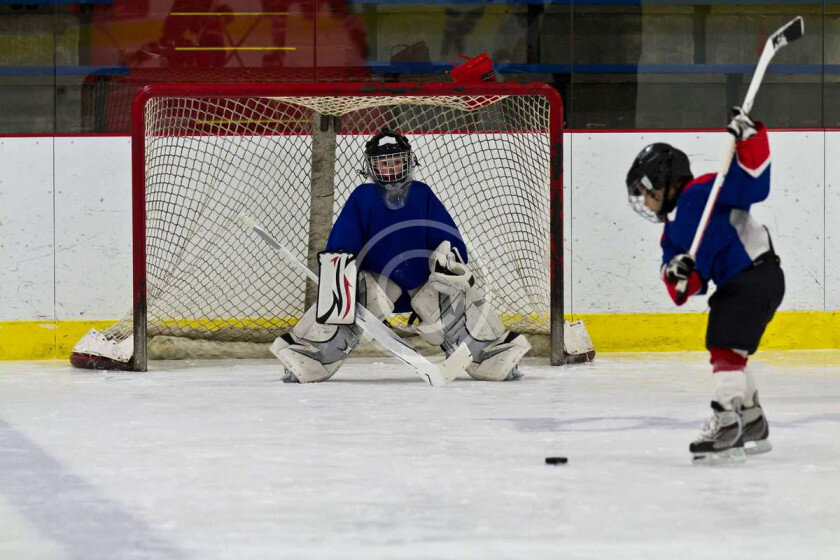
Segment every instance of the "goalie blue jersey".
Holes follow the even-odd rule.
[[[445,240],[449,240],[466,262],[468,258],[466,248],[460,233],[451,216],[427,184],[413,180],[404,207],[390,210],[385,204],[375,184],[366,183],[357,187],[349,197],[331,230],[326,247],[326,251],[346,251],[357,253],[359,271],[366,270],[386,275],[405,291],[417,288],[426,282],[429,276],[429,254]],[[397,312],[408,311],[406,293],[398,302]]]
[[[720,287],[738,273],[750,266],[756,258],[772,249],[769,233],[765,227],[757,222],[749,213],[751,205],[768,198],[770,183],[770,154],[766,130],[763,124],[757,123],[757,133],[748,139],[737,143],[736,152],[722,186],[703,238],[698,248],[696,265],[703,285],[699,293],[705,293],[709,279]],[[666,223],[661,241],[663,252],[663,268],[676,254],[688,253],[717,174],[706,174],[695,179],[687,185],[678,200],[674,221]]]

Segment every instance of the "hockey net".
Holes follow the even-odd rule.
[[[550,198],[561,177],[560,98],[545,86],[486,84],[471,89],[452,85],[383,86],[381,85],[154,86],[139,94],[133,108],[134,306],[131,314],[104,331],[90,333],[73,349],[75,366],[146,370],[147,338],[166,336],[224,344],[271,342],[292,327],[314,297],[314,288],[259,239],[235,221],[242,212],[248,214],[315,270],[316,253],[323,249],[331,224],[354,188],[366,180],[362,175],[364,141],[385,127],[407,135],[419,163],[414,178],[429,184],[449,211],[466,241],[472,272],[509,329],[527,333],[549,333],[551,303]],[[411,235],[409,229],[394,235]]]

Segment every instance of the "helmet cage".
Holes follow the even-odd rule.
[[[413,171],[418,162],[412,152],[409,141],[405,136],[387,129],[383,130],[368,141],[365,146],[365,168],[363,172],[371,179],[380,191],[387,208],[396,209],[403,207],[406,203],[409,189],[412,183]]]
[[[664,202],[664,188],[655,188],[652,184],[650,180],[645,174],[628,185],[628,201],[631,207],[637,214],[654,223],[659,223],[665,221],[665,217],[659,212],[654,211],[645,204],[645,200],[648,196],[656,200]]]
[[[392,185],[399,186],[403,184],[411,175],[413,168],[413,164],[410,150],[393,153],[388,153],[380,155],[371,155],[367,156],[367,160],[368,174],[372,180],[381,185],[388,187]]]

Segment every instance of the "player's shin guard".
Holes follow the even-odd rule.
[[[305,383],[325,381],[333,375],[349,356],[350,352],[359,344],[361,329],[355,325],[320,325],[315,320],[316,310],[314,304],[304,315],[290,332],[276,339],[269,350],[280,360],[286,370],[284,381]]]
[[[715,386],[715,400],[726,408],[731,408],[730,403],[736,398],[744,402],[747,388],[747,379],[744,371],[748,361],[746,352],[727,348],[711,347],[710,352],[710,360],[713,370],[713,378]]]
[[[444,293],[428,282],[413,293],[411,303],[416,314],[422,322],[415,327],[416,332],[429,343],[441,347],[448,357],[461,343],[466,343],[472,356],[472,363],[467,368],[467,373],[475,379],[493,381],[513,380],[522,376],[517,365],[531,347],[526,338],[522,335],[506,331],[495,311],[486,300],[482,291],[473,285],[466,292],[455,290],[450,293]]]

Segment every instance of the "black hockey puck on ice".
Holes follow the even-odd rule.
[[[565,464],[569,461],[567,457],[556,456],[556,457],[545,457],[545,463],[551,465]]]

